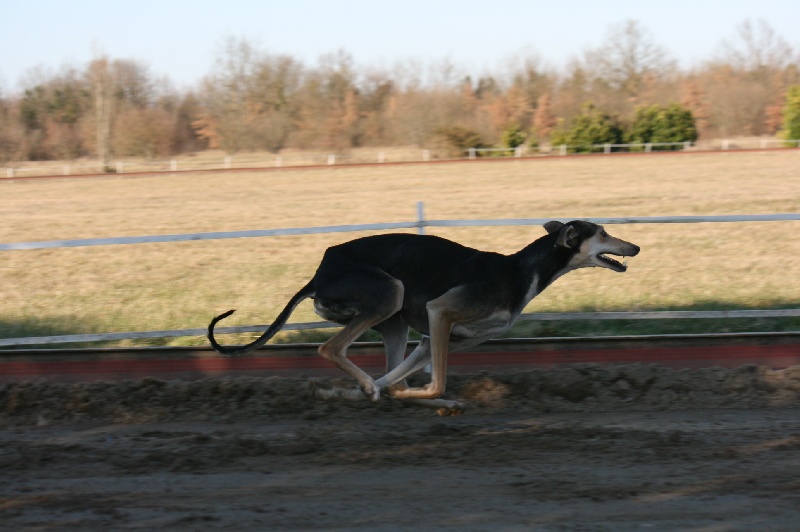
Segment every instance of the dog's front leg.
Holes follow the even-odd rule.
[[[425,336],[411,353],[397,366],[379,379],[375,381],[376,387],[382,389],[400,382],[423,368],[430,363],[430,341],[429,337]]]
[[[431,365],[431,382],[421,388],[410,388],[392,391],[393,396],[399,398],[434,399],[442,395],[446,389],[447,361],[450,335],[454,321],[452,312],[450,312],[443,300],[446,296],[428,303]]]

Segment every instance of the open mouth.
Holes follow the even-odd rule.
[[[627,264],[625,260],[624,262],[625,257],[623,255],[623,262],[618,261],[610,257],[606,253],[602,253],[597,255],[597,259],[607,267],[615,271],[621,272],[625,272],[627,269]]]

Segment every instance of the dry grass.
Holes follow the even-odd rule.
[[[798,212],[800,208],[800,151],[758,154],[632,157],[347,168],[279,172],[0,183],[0,242],[6,242],[400,221],[415,219],[415,201],[423,200],[430,219],[741,214]],[[0,253],[0,336],[191,328],[205,326],[211,316],[230,307],[241,309],[231,324],[270,322],[289,297],[312,275],[325,248],[361,233],[11,252]],[[643,250],[623,276],[604,270],[585,270],[566,276],[534,302],[528,310],[561,311],[588,309],[613,310],[663,308],[796,306],[800,301],[800,247],[797,222],[610,226],[611,233],[641,245]],[[505,252],[515,251],[544,232],[539,228],[431,228],[430,232],[479,248]],[[308,303],[299,308],[293,321],[315,320]]]

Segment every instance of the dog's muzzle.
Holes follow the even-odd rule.
[[[626,242],[626,246],[622,249],[611,251],[604,251],[596,256],[597,260],[604,266],[617,272],[625,272],[627,269],[627,263],[624,259],[627,257],[632,257],[637,255],[640,251],[640,247]],[[622,262],[612,258],[609,255],[619,256],[623,258]]]

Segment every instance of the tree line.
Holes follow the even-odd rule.
[[[157,158],[211,148],[232,152],[299,148],[341,151],[360,146],[410,146],[449,148],[580,143],[588,131],[602,131],[609,139],[650,142],[663,138],[685,140],[744,135],[799,135],[792,132],[800,81],[800,53],[763,21],[743,21],[710,59],[685,71],[639,22],[630,20],[610,27],[604,41],[558,69],[546,66],[535,54],[510,59],[496,72],[473,77],[448,60],[425,65],[411,59],[388,68],[356,66],[351,56],[344,51],[322,56],[315,67],[288,56],[267,53],[246,39],[229,38],[221,45],[210,73],[191,90],[176,90],[169,79],[155,79],[144,62],[98,56],[82,68],[64,67],[58,73],[30,70],[19,93],[0,95],[0,160],[31,160],[127,157]]]

